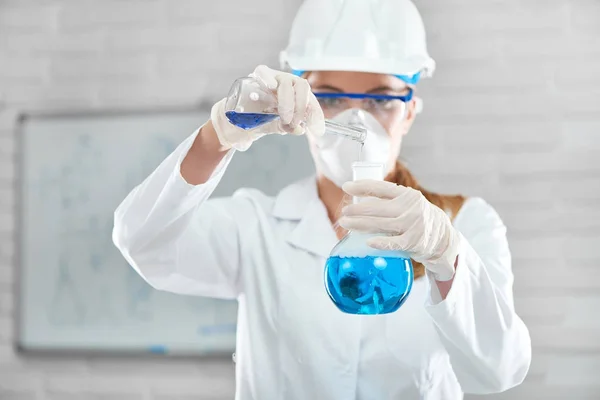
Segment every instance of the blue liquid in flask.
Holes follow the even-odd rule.
[[[278,118],[278,114],[258,113],[244,113],[233,111],[227,111],[225,114],[229,121],[234,125],[246,130],[251,129],[269,122],[274,120],[274,119]]]
[[[332,256],[328,258],[325,270],[325,286],[330,297],[341,311],[352,314],[384,314],[394,312],[405,302],[412,288],[413,276],[413,270],[410,258],[387,256],[348,257]]]

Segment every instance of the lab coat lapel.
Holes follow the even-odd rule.
[[[316,184],[316,179],[312,177],[293,184],[283,189],[277,197],[273,210],[274,216],[278,218],[298,221],[288,234],[286,240],[294,246],[325,258],[329,256],[330,252],[337,242],[337,237],[328,217],[326,209],[318,196]]]

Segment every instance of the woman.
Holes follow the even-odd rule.
[[[426,51],[423,26],[416,8],[407,0],[370,1],[360,0],[337,1],[307,0],[295,19],[289,47],[281,57],[294,74],[258,67],[253,74],[275,92],[280,119],[248,132],[231,125],[224,115],[224,99],[213,106],[210,120],[176,149],[143,183],[131,192],[115,213],[114,242],[131,265],[155,288],[178,293],[239,300],[236,377],[238,400],[312,399],[461,399],[463,393],[493,393],[521,384],[530,366],[531,350],[528,330],[513,309],[511,259],[503,224],[496,212],[481,199],[439,195],[422,189],[406,168],[396,161],[403,139],[416,117],[417,101],[412,94],[420,76],[430,75],[434,65]],[[323,267],[327,256],[346,228],[387,234],[368,243],[374,247],[407,250],[415,262],[415,282],[409,299],[396,313],[374,316],[360,316],[341,313],[326,295],[323,282]],[[232,197],[208,200],[236,151],[245,151],[254,141],[267,134],[306,133],[316,167],[316,176],[287,186],[274,198],[252,189],[240,189]],[[363,126],[369,131],[363,154],[367,160],[387,163],[388,182],[368,181],[351,182],[350,164],[356,152],[345,147],[347,142],[324,134],[324,118]],[[376,200],[340,208],[345,195],[380,197]]]

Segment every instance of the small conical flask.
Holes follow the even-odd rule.
[[[405,302],[411,290],[413,281],[413,269],[410,257],[407,253],[400,251],[378,250],[367,245],[367,240],[371,237],[383,235],[350,231],[332,250],[325,266],[325,285],[329,296],[337,307],[345,313],[374,315],[394,312]],[[353,164],[354,180],[365,179],[383,180],[383,164],[357,162]],[[364,201],[354,197],[353,202]]]
[[[234,125],[245,130],[250,130],[280,118],[277,109],[278,101],[274,91],[267,88],[265,84],[258,79],[253,77],[245,77],[235,80],[229,92],[225,105],[225,113],[229,122]],[[366,140],[366,131],[363,127],[343,125],[331,120],[325,120],[325,133],[342,136],[349,139],[362,143]]]

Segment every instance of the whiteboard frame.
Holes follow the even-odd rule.
[[[23,277],[24,267],[22,256],[24,250],[23,237],[24,230],[23,211],[24,189],[23,180],[27,163],[25,150],[24,125],[29,119],[45,119],[64,118],[109,117],[160,114],[174,112],[178,113],[193,112],[203,112],[209,115],[213,102],[203,101],[194,106],[180,107],[160,107],[78,110],[35,110],[22,112],[17,116],[14,130],[16,151],[14,156],[15,176],[13,187],[15,201],[14,212],[14,245],[15,253],[13,257],[13,284],[16,289],[13,296],[14,308],[13,346],[17,353],[23,356],[33,356],[41,358],[84,358],[139,359],[170,359],[215,360],[229,360],[233,363],[234,353],[227,351],[216,351],[204,354],[192,354],[185,352],[167,352],[163,354],[157,354],[141,350],[82,349],[54,347],[50,348],[41,348],[24,345],[22,338],[24,329],[22,295],[26,283]]]

